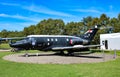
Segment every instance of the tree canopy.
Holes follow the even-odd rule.
[[[82,34],[89,28],[93,26],[101,23],[104,22],[104,26],[107,26],[111,28],[111,30],[114,30],[111,32],[120,32],[120,15],[119,13],[117,18],[113,17],[113,18],[108,17],[106,14],[101,14],[100,17],[94,17],[88,16],[83,18],[82,21],[78,22],[72,22],[74,21],[67,23],[66,23],[61,19],[54,19],[48,18],[50,19],[45,19],[39,22],[35,25],[31,25],[28,27],[26,27],[22,30],[24,31],[9,31],[5,30],[5,29],[0,32],[0,37],[4,37],[2,38],[9,37],[22,37],[24,36],[37,34],[40,35],[78,35]],[[99,42],[99,34],[108,33],[109,28],[107,29],[99,30],[93,42],[95,44]]]

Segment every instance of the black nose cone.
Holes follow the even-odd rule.
[[[30,44],[29,41],[18,41],[14,43],[10,43],[10,46],[14,48],[28,48]]]

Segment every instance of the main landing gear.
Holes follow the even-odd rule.
[[[68,51],[67,55],[70,56],[74,56],[74,52],[72,51]]]
[[[69,56],[74,56],[74,52],[72,51],[67,51],[67,53],[63,52],[65,51],[60,51],[54,54],[56,54],[56,55]]]

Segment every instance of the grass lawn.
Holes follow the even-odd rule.
[[[3,43],[1,44],[0,45],[0,49],[9,49],[12,48],[8,45],[10,44]]]
[[[13,54],[13,52],[0,52],[0,77],[120,77],[120,58],[117,59],[113,61],[106,62],[100,63],[84,64],[36,64],[20,63],[12,62],[3,60],[2,57],[9,54]],[[118,54],[120,54],[119,52]]]

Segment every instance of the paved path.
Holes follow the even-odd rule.
[[[7,50],[7,52],[12,50],[10,49],[0,49],[0,52],[6,52]]]
[[[103,55],[102,53],[96,53],[81,55],[81,54],[74,56],[62,56],[56,55],[52,52],[47,53],[49,52],[44,53],[46,52],[37,54],[33,53],[29,53],[30,56],[28,57],[22,56],[25,54],[14,54],[8,55],[3,57],[3,59],[16,62],[29,63],[45,64],[69,64],[84,63],[94,63],[103,62],[107,61],[114,60],[113,55],[105,54]],[[36,56],[37,55],[39,56]],[[104,59],[103,57],[104,56]]]

